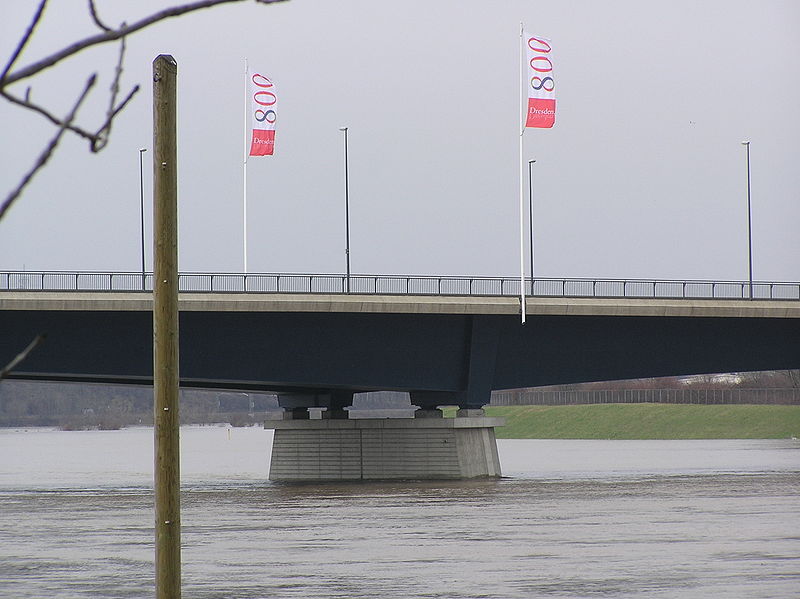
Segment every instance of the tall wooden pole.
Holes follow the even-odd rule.
[[[153,316],[154,334],[155,518],[155,566],[157,599],[173,599],[181,597],[181,545],[179,445],[178,297],[176,91],[177,64],[172,56],[160,55],[153,61],[154,143],[154,312]]]

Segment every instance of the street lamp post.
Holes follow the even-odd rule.
[[[748,255],[749,277],[749,299],[753,300],[753,276],[752,253],[752,235],[751,212],[751,190],[750,167],[750,141],[748,140],[742,142],[746,149],[747,179],[747,203],[748,225]]]
[[[141,257],[142,279],[142,290],[145,290],[146,273],[145,268],[145,234],[144,211],[143,177],[143,153],[147,151],[146,147],[139,149],[140,177],[140,207],[141,229]]]
[[[533,225],[533,191],[532,166],[537,160],[528,160],[529,174],[529,215],[530,257],[531,281],[531,297],[534,293],[534,249],[533,238],[534,234]]]
[[[343,126],[338,129],[344,133],[344,163],[345,185],[345,205],[346,227],[346,293],[350,294],[350,232],[349,209],[349,184],[348,151],[348,127]]]

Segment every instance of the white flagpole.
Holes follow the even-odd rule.
[[[526,321],[525,273],[524,248],[524,170],[523,166],[524,160],[525,106],[524,89],[524,57],[525,53],[524,46],[523,24],[521,21],[520,26],[520,69],[518,75],[520,83],[520,106],[521,128],[519,138],[519,203],[520,251],[520,287],[521,321],[524,325]]]
[[[249,151],[248,142],[249,109],[248,86],[248,67],[247,58],[245,58],[244,81],[244,98],[245,102],[244,113],[244,147],[243,170],[243,266],[243,271],[245,275],[248,269],[247,260],[247,167]]]

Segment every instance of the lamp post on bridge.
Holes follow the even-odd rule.
[[[748,255],[749,277],[749,299],[753,300],[753,277],[752,254],[752,236],[751,213],[751,190],[750,167],[750,141],[748,140],[740,142],[745,146],[746,150],[747,186],[747,202],[748,224]]]
[[[344,163],[345,185],[345,205],[346,227],[346,247],[345,251],[346,257],[346,293],[350,294],[350,232],[349,209],[349,179],[348,156],[348,126],[343,126],[338,129],[344,133]]]
[[[140,207],[141,229],[141,257],[142,279],[142,291],[145,291],[146,272],[145,269],[145,233],[144,210],[143,183],[143,153],[147,151],[147,149],[142,147],[139,151],[140,181]]]
[[[533,189],[532,166],[537,160],[528,160],[529,180],[529,220],[530,252],[531,291],[529,295],[533,296],[534,292],[534,264],[533,223]]]

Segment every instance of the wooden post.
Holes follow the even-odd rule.
[[[171,55],[160,55],[153,61],[154,153],[154,311],[153,315],[154,343],[155,540],[156,599],[173,599],[181,597],[181,567],[179,438],[178,303],[176,96],[177,63]]]

